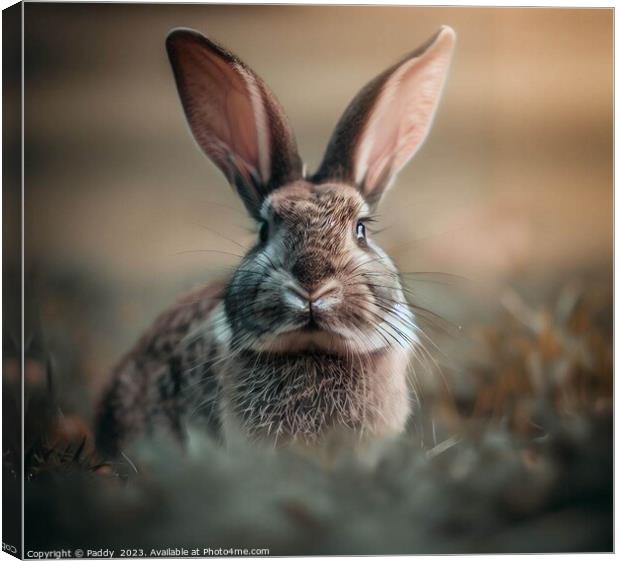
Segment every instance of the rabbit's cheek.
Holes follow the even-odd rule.
[[[260,292],[251,304],[252,308],[252,312],[255,318],[258,323],[271,323],[277,320],[282,320],[282,306],[277,294],[271,289]]]
[[[343,313],[349,314],[353,313],[357,316],[367,316],[366,312],[372,308],[374,298],[370,289],[361,281],[356,280],[349,283],[345,292],[343,300],[344,304],[344,308]]]

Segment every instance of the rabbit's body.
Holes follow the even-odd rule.
[[[111,383],[100,406],[97,430],[97,445],[107,455],[114,456],[119,452],[122,445],[139,436],[161,430],[179,439],[184,440],[186,421],[191,410],[201,405],[194,418],[203,420],[210,431],[217,436],[219,432],[218,418],[215,408],[217,389],[217,382],[209,365],[209,358],[215,350],[214,343],[209,334],[187,341],[187,335],[208,321],[221,296],[222,286],[213,285],[190,293],[179,300],[173,307],[161,314],[132,350],[121,360],[115,369]]]
[[[198,422],[230,441],[241,435],[243,439],[279,445],[295,443],[311,449],[343,432],[358,441],[398,434],[404,429],[410,410],[407,371],[410,357],[418,341],[416,321],[405,298],[395,265],[367,232],[373,208],[397,172],[422,143],[433,117],[450,58],[455,34],[445,27],[428,44],[371,82],[350,105],[338,125],[319,170],[311,177],[304,175],[293,137],[280,106],[261,80],[232,55],[194,31],[173,31],[167,44],[186,114],[197,142],[233,183],[252,217],[260,224],[260,237],[227,282],[189,295],[161,317],[120,365],[103,402],[99,420],[98,441],[101,448],[114,455],[130,438],[163,427],[182,439],[188,422]]]
[[[364,250],[344,253],[342,245],[350,243],[348,232],[340,232],[338,220],[330,226],[322,221],[326,204],[342,213],[353,212],[363,201],[357,192],[344,185],[316,185],[301,181],[276,193],[266,201],[297,231],[288,233],[299,240],[300,253],[290,250],[261,259],[251,255],[226,285],[215,285],[190,293],[160,317],[116,369],[113,385],[104,402],[99,427],[101,448],[114,454],[118,445],[132,436],[163,429],[182,440],[187,424],[204,424],[212,433],[232,436],[241,433],[253,440],[285,444],[293,441],[312,445],[333,431],[349,431],[360,438],[368,435],[385,436],[401,432],[410,411],[410,394],[407,387],[407,365],[415,337],[413,320],[400,286],[388,287],[380,284],[360,285],[360,265],[365,265],[365,276],[385,274],[387,255],[374,267]],[[322,318],[332,331],[306,329],[305,316],[299,329],[289,329],[285,315],[278,312],[289,294],[269,290],[266,302],[248,298],[247,274],[264,275],[263,285],[283,286],[294,279],[285,269],[305,267],[305,275],[329,275],[330,282],[338,284],[342,306],[337,315]],[[395,304],[392,320],[385,323],[380,306],[365,312],[365,295]],[[357,342],[338,335],[336,330],[362,321],[368,325],[368,332],[360,329]],[[276,267],[272,277],[264,269]],[[384,323],[379,332],[375,325]],[[346,259],[333,259],[342,254]]]

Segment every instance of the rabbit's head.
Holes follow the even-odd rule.
[[[337,126],[318,171],[311,175],[305,174],[293,134],[280,105],[261,79],[240,60],[196,31],[178,29],[169,34],[167,46],[184,110],[198,145],[224,173],[259,226],[258,239],[231,278],[225,296],[225,318],[219,327],[233,347],[257,351],[286,352],[313,351],[362,354],[397,346],[409,348],[416,337],[414,319],[403,294],[395,266],[373,238],[371,222],[374,208],[399,171],[420,147],[430,128],[450,63],[456,34],[445,26],[425,44],[367,84],[348,106]]]

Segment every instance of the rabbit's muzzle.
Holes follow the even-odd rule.
[[[308,251],[298,257],[291,268],[291,273],[302,287],[309,293],[319,292],[323,283],[335,275],[336,271],[334,265],[329,261],[329,256],[320,251]]]
[[[310,327],[315,327],[319,319],[331,310],[335,308],[341,303],[343,295],[343,291],[339,282],[335,280],[328,280],[311,289],[312,291],[305,290],[298,282],[292,281],[284,285],[282,289],[282,299],[290,309],[300,314],[307,316],[307,322]]]
[[[291,268],[291,280],[282,286],[282,301],[293,311],[306,315],[309,324],[314,327],[319,317],[329,312],[340,304],[343,298],[342,284],[334,278],[336,272],[335,268],[329,261],[326,255],[318,252],[311,252],[303,255],[297,259]]]

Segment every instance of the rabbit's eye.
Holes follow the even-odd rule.
[[[265,243],[267,241],[269,233],[269,226],[268,222],[264,221],[263,221],[260,228],[259,233],[259,239],[261,243]]]
[[[366,239],[366,228],[363,222],[359,221],[356,226],[356,237],[358,241],[365,241]]]

